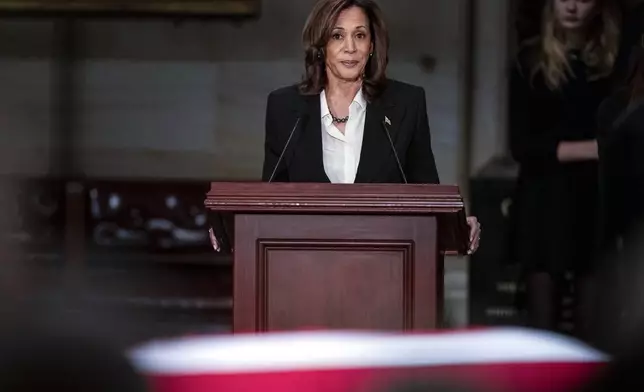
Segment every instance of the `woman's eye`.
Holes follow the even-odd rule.
[[[337,33],[333,34],[332,38],[336,40],[338,40],[342,38],[341,34]]]

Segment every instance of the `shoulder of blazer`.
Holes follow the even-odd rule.
[[[291,98],[292,99],[301,96],[298,85],[294,84],[276,89],[272,91],[268,96],[275,99],[287,99]]]
[[[397,106],[410,107],[419,104],[419,101],[425,99],[425,91],[422,87],[392,79],[387,79],[386,83],[382,92],[374,101],[381,103],[392,104]],[[311,99],[317,99],[317,96],[306,96],[299,91],[298,85],[291,85],[274,90],[269,94],[268,101],[270,107],[276,110],[298,111],[302,106],[310,102]]]
[[[310,107],[314,102],[318,102],[320,96],[305,95],[300,92],[298,85],[290,85],[272,91],[269,95],[267,101],[267,110],[279,118],[289,118],[299,116],[310,111]]]
[[[425,91],[423,87],[418,86],[392,79],[388,79],[385,87],[378,99],[387,102],[391,103],[397,106],[411,106],[418,105],[420,100],[425,99]]]
[[[298,85],[289,85],[291,86],[282,87],[272,91],[268,97],[268,102],[274,107],[282,107],[287,108],[289,107],[295,109],[298,105],[298,103],[302,102],[307,98],[299,90]]]
[[[541,42],[540,37],[536,36],[525,40],[526,41],[521,42],[513,60],[513,66],[518,75],[519,75],[526,80],[530,80],[535,73],[539,70],[539,65],[542,55]]]

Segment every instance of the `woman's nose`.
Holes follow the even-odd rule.
[[[351,53],[355,52],[356,48],[356,46],[353,38],[349,37],[345,42],[345,49],[346,51]]]

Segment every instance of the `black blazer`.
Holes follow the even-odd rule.
[[[355,183],[400,183],[404,182],[390,145],[383,122],[386,116],[392,124],[387,126],[405,174],[409,183],[440,183],[431,146],[431,139],[427,115],[425,93],[423,88],[388,79],[384,92],[367,106],[363,143]],[[275,167],[294,126],[300,117],[300,121],[273,179],[274,182],[330,182],[323,165],[322,136],[320,101],[320,95],[304,95],[300,93],[297,86],[290,86],[271,92],[268,98],[266,115],[265,154],[262,177],[263,181],[268,181]]]

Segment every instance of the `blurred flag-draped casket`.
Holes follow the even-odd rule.
[[[577,341],[564,336],[518,328],[503,328],[460,331],[444,331],[425,333],[395,333],[312,331],[220,336],[197,336],[148,343],[131,351],[130,356],[138,370],[148,378],[153,392],[204,392],[208,391],[353,392],[386,391],[388,386],[408,380],[438,380],[459,385],[474,391],[560,391],[569,390],[585,382],[609,359],[605,355]]]

